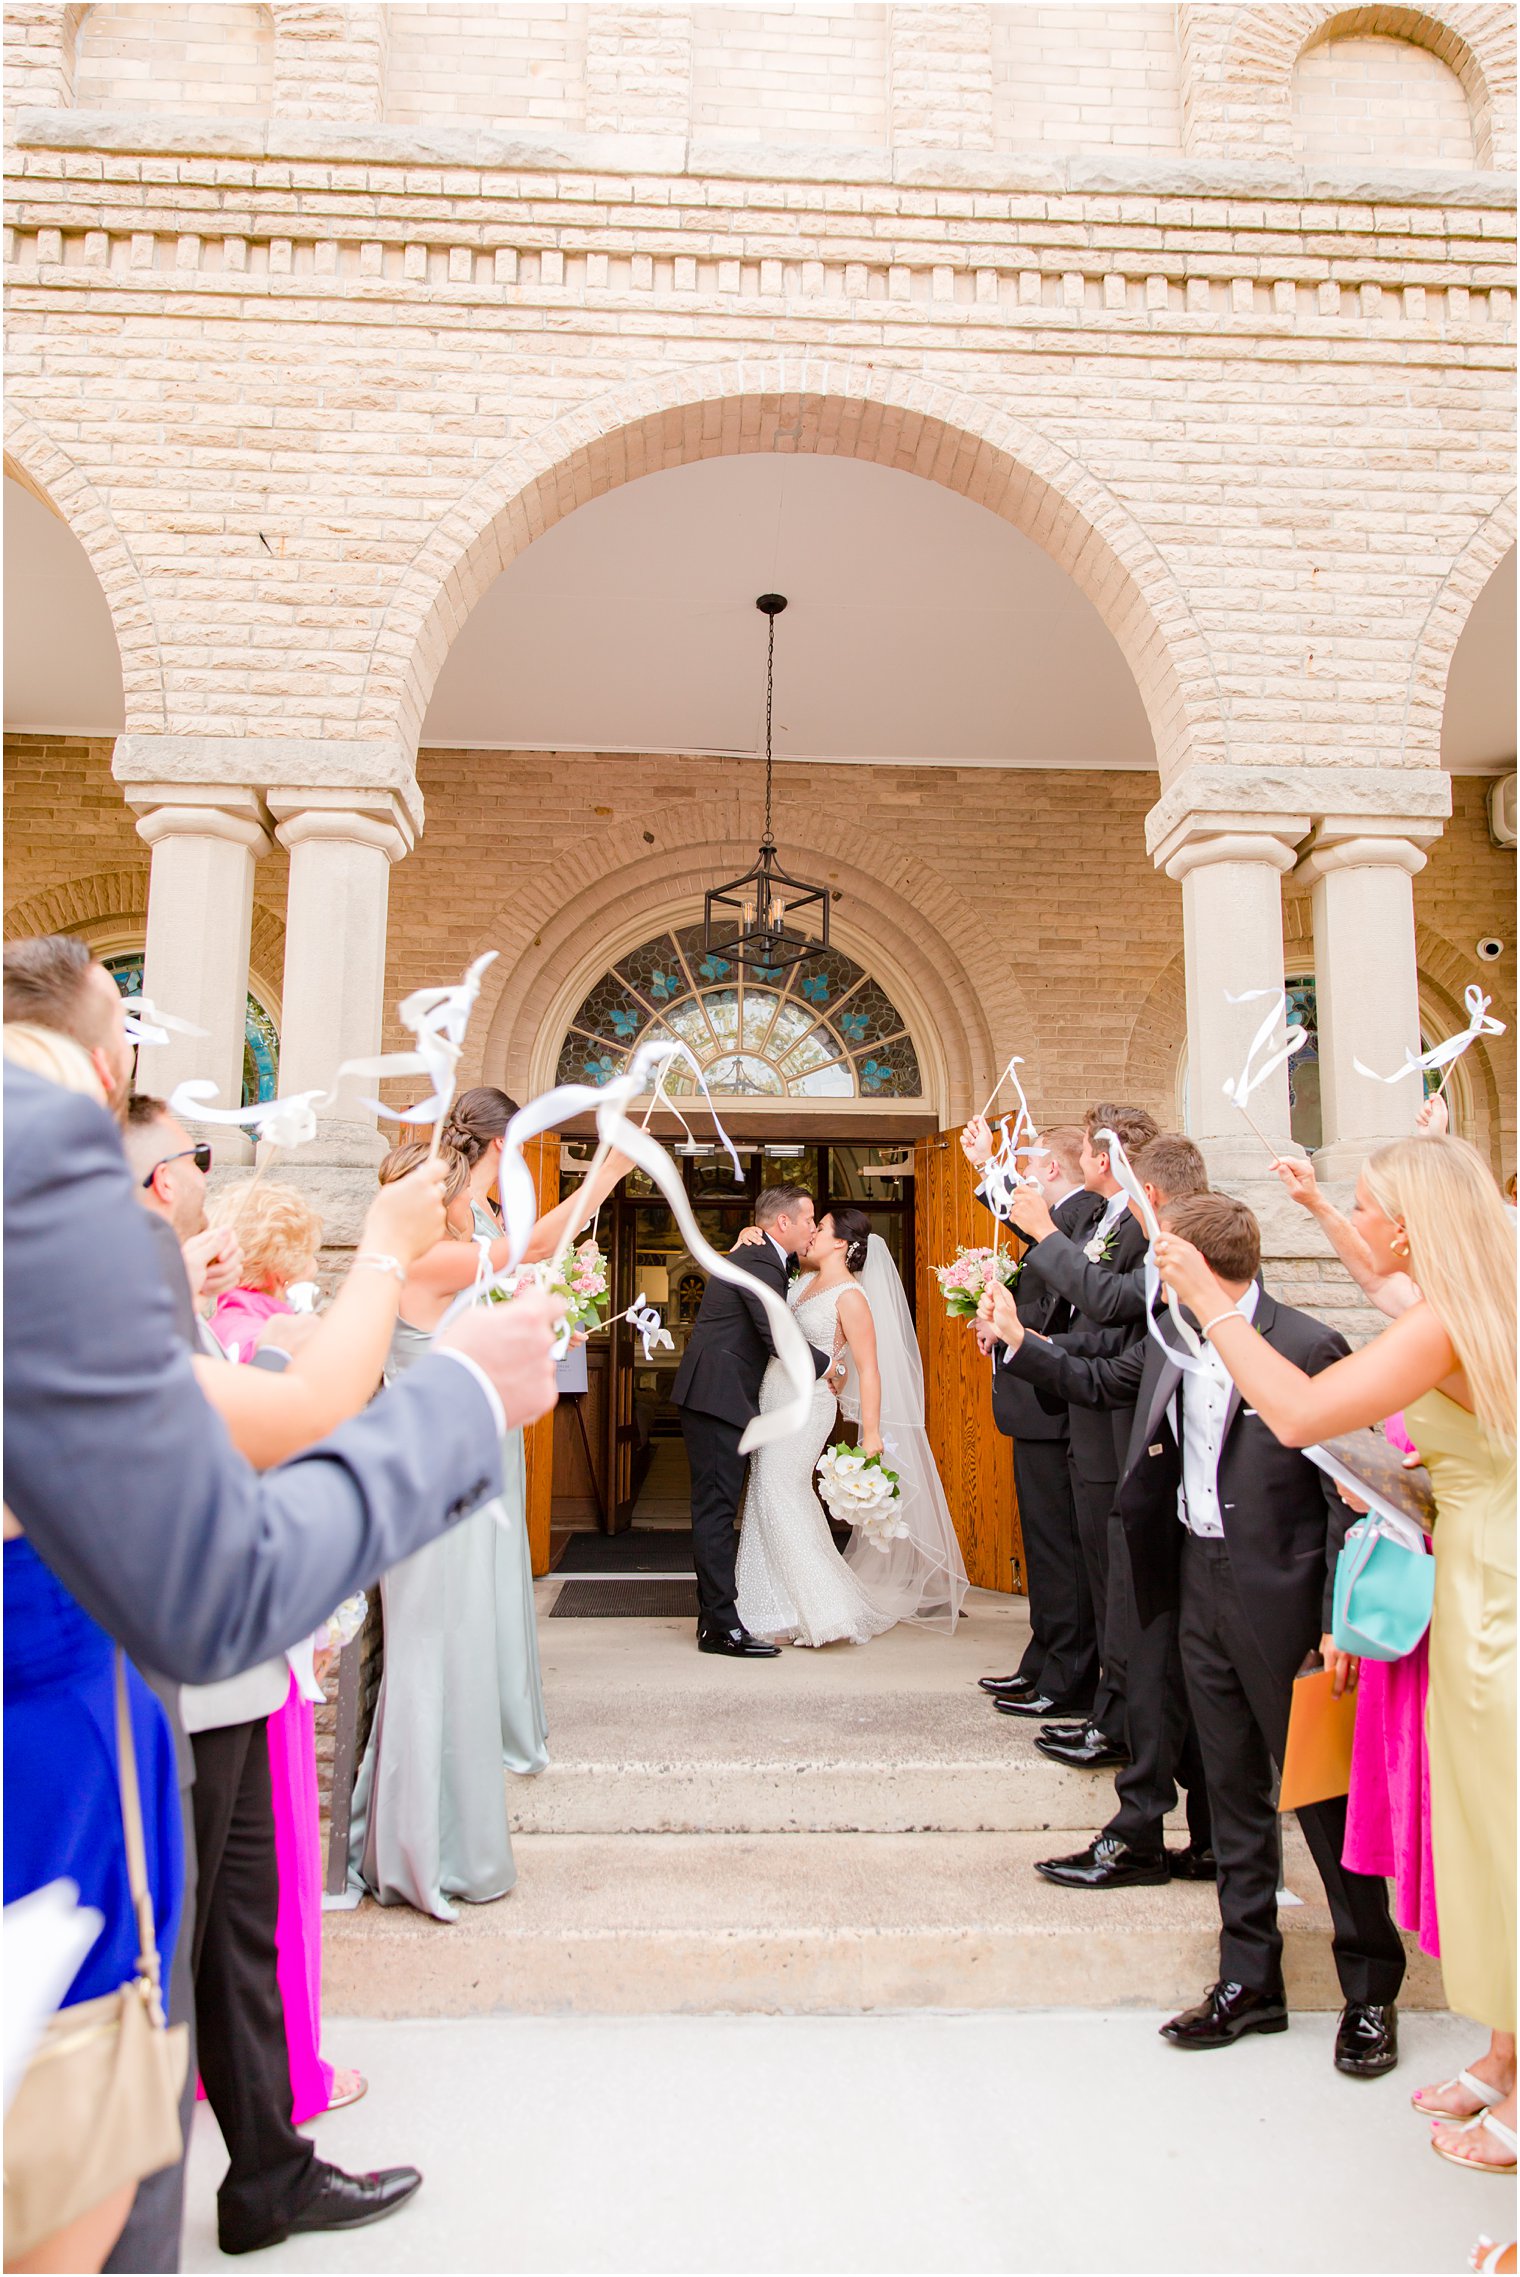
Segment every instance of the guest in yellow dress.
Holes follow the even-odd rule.
[[[1456,2163],[1502,2172],[1515,2171],[1516,1703],[1516,1355],[1515,1228],[1488,1167],[1467,1143],[1443,1135],[1400,1140],[1369,1157],[1358,1183],[1352,1222],[1381,1274],[1409,1273],[1420,1299],[1368,1345],[1311,1378],[1269,1348],[1226,1297],[1196,1249],[1164,1232],[1155,1249],[1163,1281],[1198,1315],[1240,1391],[1285,1445],[1305,1446],[1372,1423],[1398,1409],[1433,1478],[1437,1502],[1435,1611],[1431,1630],[1428,1722],[1435,1863],[1444,1978],[1450,2005],[1491,2027],[1487,2079],[1461,2074],[1473,2115],[1436,2121],[1432,2147]],[[1346,1682],[1355,1670],[1326,1638],[1325,1656]]]

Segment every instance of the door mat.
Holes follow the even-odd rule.
[[[699,1611],[696,1582],[654,1578],[605,1581],[572,1578],[561,1587],[549,1617],[633,1619],[678,1618],[695,1620]]]
[[[573,1532],[554,1571],[561,1576],[648,1573],[682,1577],[693,1574],[691,1529],[659,1529],[634,1527],[614,1536],[594,1532]]]

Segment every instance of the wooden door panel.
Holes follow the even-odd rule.
[[[532,1571],[536,1577],[549,1572],[553,1480],[554,1414],[553,1410],[525,1432],[527,1515]],[[554,1207],[559,1199],[560,1138],[556,1131],[525,1143],[522,1157],[533,1175],[539,1216]]]
[[[991,1240],[993,1221],[975,1200],[957,1129],[916,1142],[915,1153],[917,1324],[924,1369],[928,1431],[972,1584],[1008,1594],[1024,1590],[1022,1554],[1010,1440],[996,1430],[992,1415],[990,1366],[977,1351],[970,1324],[947,1315],[933,1268],[950,1260],[959,1246],[979,1246]]]

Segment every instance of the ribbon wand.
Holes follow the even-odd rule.
[[[1233,1005],[1272,998],[1273,1006],[1252,1040],[1240,1076],[1226,1078],[1222,1090],[1231,1101],[1275,1163],[1281,1157],[1282,1148],[1269,1140],[1249,1111],[1247,1102],[1257,1088],[1300,1049],[1306,1040],[1306,1029],[1291,1019],[1290,1000],[1281,989],[1264,989],[1234,994],[1224,991],[1226,1002]],[[1285,1020],[1285,1034],[1283,1044],[1265,1060],[1258,1058],[1271,1040],[1279,1015]]]

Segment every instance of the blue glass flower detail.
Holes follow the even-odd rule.
[[[626,1040],[636,1034],[640,1025],[640,1015],[630,1007],[621,1007],[612,1011],[610,1015],[610,1023],[618,1037]]]
[[[603,1084],[612,1079],[618,1072],[618,1064],[610,1054],[601,1054],[587,1057],[583,1064],[586,1077],[594,1084]]]
[[[890,1067],[868,1058],[861,1066],[861,1078],[863,1086],[868,1092],[880,1091],[892,1081],[892,1071]]]
[[[822,974],[811,975],[801,983],[801,993],[810,1001],[819,1005],[827,1004],[830,993],[829,983]]]
[[[751,969],[753,979],[759,982],[772,985],[779,981],[781,974],[781,968],[757,966]]]
[[[651,977],[650,992],[657,1001],[666,1001],[677,993],[680,985],[679,979],[660,970],[655,970]]]
[[[868,1016],[858,1013],[846,1013],[839,1019],[839,1025],[848,1040],[852,1043],[864,1042],[870,1024]]]
[[[727,977],[732,968],[730,962],[713,954],[707,954],[699,968],[699,977],[710,982],[717,982]]]

